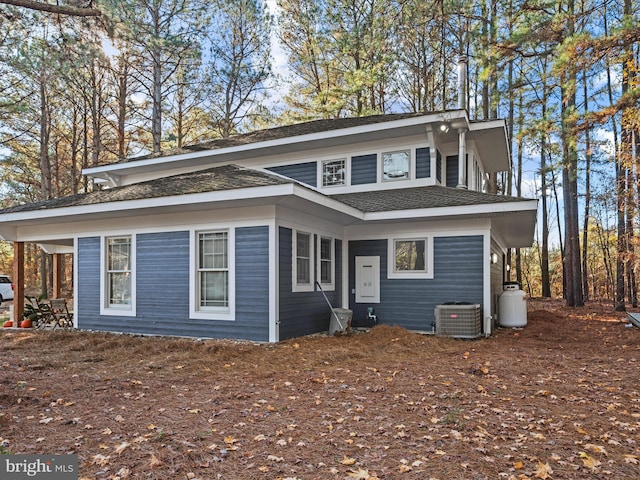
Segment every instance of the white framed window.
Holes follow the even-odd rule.
[[[312,291],[314,288],[314,263],[313,234],[307,232],[294,230],[293,235],[293,291]]]
[[[321,169],[322,187],[341,186],[346,184],[346,159],[341,159],[337,160],[321,161]]]
[[[104,237],[102,242],[101,269],[102,273],[101,278],[101,315],[112,315],[135,316],[136,312],[135,307],[135,235],[118,235],[120,236]]]
[[[228,309],[229,303],[229,289],[228,232],[224,231],[200,232],[198,236],[198,264],[197,268],[198,288],[198,308],[203,311],[212,310]]]
[[[401,151],[382,153],[382,161],[383,181],[393,181],[409,179],[410,178],[411,164],[411,155],[409,150],[403,150]]]
[[[191,295],[190,314],[192,318],[216,320],[233,320],[235,313],[235,251],[234,247],[235,237],[233,229],[207,229],[198,231],[192,231],[191,264],[192,272],[190,286]]]
[[[433,278],[433,241],[432,237],[415,237],[411,238],[391,238],[388,242],[388,278]]]
[[[322,236],[319,237],[318,256],[318,263],[319,281],[324,290],[328,290],[330,291],[335,289],[334,276],[335,278],[335,243],[333,238]]]

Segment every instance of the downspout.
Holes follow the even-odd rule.
[[[458,183],[457,188],[467,189],[468,187],[467,183],[466,160],[467,151],[466,144],[466,137],[467,127],[458,129],[459,141],[458,164]],[[458,108],[466,111],[467,107],[466,97],[467,99],[467,58],[465,55],[461,55],[458,59]]]

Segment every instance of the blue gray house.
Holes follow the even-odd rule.
[[[508,247],[527,247],[532,245],[538,201],[484,193],[488,174],[510,169],[510,155],[504,121],[470,121],[464,109],[425,114],[393,114],[358,118],[321,120],[253,132],[177,150],[87,169],[83,172],[105,188],[93,192],[0,210],[0,236],[18,247],[26,242],[37,243],[49,253],[73,255],[75,323],[81,329],[147,334],[246,339],[271,342],[327,330],[331,313],[317,283],[335,307],[350,308],[356,321],[373,308],[381,323],[430,332],[436,305],[449,302],[467,302],[481,306],[483,334],[490,334],[496,315],[496,300],[505,277],[504,255]]]

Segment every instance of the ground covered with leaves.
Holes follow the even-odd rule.
[[[640,479],[640,329],[627,326],[626,315],[613,313],[611,307],[595,304],[579,309],[563,308],[561,301],[530,301],[528,323],[524,329],[500,329],[489,339],[463,340],[420,335],[396,327],[378,326],[369,332],[340,337],[312,336],[275,344],[138,337],[84,332],[1,331],[0,343],[0,453],[78,454],[81,478],[128,479],[479,479]]]

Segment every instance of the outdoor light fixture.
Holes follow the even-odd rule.
[[[498,261],[498,255],[496,253],[492,253],[490,257],[491,261],[492,264],[496,264]]]
[[[443,122],[440,126],[439,129],[441,133],[447,133],[449,130],[449,126],[448,124]]]

